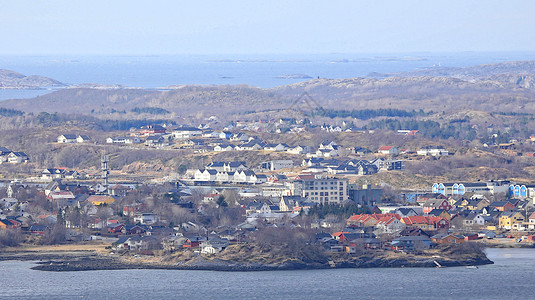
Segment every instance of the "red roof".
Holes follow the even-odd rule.
[[[109,188],[109,189],[116,190],[130,190],[130,188],[126,186],[118,184],[115,184],[115,185]]]
[[[332,234],[333,237],[338,237],[342,235],[343,234],[349,233],[350,232],[345,232],[341,231],[343,232],[337,232]]]
[[[373,219],[372,223],[384,222],[385,220],[389,220],[393,221],[393,219],[395,219],[400,220],[401,218],[399,214],[389,213],[385,214],[368,214],[354,215],[348,218],[347,221],[353,223],[361,223],[363,224],[368,222]]]
[[[387,151],[392,149],[394,147],[392,146],[383,146],[379,148],[379,151]]]
[[[410,216],[408,217],[402,218],[402,222],[406,224],[406,225],[421,224],[435,224],[443,219],[444,218],[438,217],[418,216]]]

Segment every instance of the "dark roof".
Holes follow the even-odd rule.
[[[461,183],[463,186],[468,187],[486,186],[487,186],[487,184],[483,182],[475,182],[473,183]]]
[[[194,127],[182,126],[180,127],[178,127],[173,130],[177,131],[201,131],[203,130]]]
[[[2,154],[9,153],[12,152],[8,149],[4,147],[0,147],[0,153]]]
[[[227,164],[231,167],[237,167],[242,166],[240,165],[246,166],[246,163],[241,161],[233,161],[235,162],[230,162]]]
[[[318,240],[325,238],[332,238],[332,235],[328,233],[324,232],[320,232],[315,235],[315,239]]]
[[[424,235],[418,235],[416,236],[403,236],[393,239],[393,241],[400,241],[398,242],[405,241],[430,241],[430,239],[428,236]]]
[[[27,155],[23,152],[10,152],[16,156],[21,157],[27,157]]]
[[[399,208],[395,210],[398,211],[400,214],[405,215],[406,215],[412,211],[412,212],[416,212],[411,208]]]
[[[427,214],[433,216],[438,216],[444,212],[446,210],[442,209],[434,209]]]
[[[430,234],[423,230],[419,228],[415,227],[411,228],[407,228],[401,231],[400,234],[402,236],[420,236],[418,235],[430,236]]]
[[[512,203],[509,201],[496,201],[492,203],[488,206],[495,207],[501,207],[509,203],[510,204],[514,205],[514,203]]]

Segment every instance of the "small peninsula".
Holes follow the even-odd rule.
[[[29,76],[13,71],[4,69],[0,69],[0,89],[41,89],[53,87],[65,87],[66,84],[51,78],[46,77],[37,75],[29,75]]]
[[[366,250],[351,254],[343,253],[329,253],[318,247],[308,247],[277,244],[270,245],[246,244],[237,244],[228,246],[224,251],[216,254],[202,254],[191,251],[179,251],[172,253],[167,253],[152,251],[133,252],[129,251],[110,251],[105,243],[85,243],[65,245],[18,247],[5,250],[0,252],[0,261],[13,260],[36,261],[37,265],[31,268],[36,270],[51,271],[117,270],[122,269],[167,269],[190,270],[239,271],[258,271],[345,268],[381,268],[474,266],[494,263],[486,257],[481,244],[475,243],[443,246],[423,251],[412,252],[377,250],[370,251]]]

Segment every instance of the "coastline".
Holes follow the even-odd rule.
[[[0,252],[0,261],[14,260],[33,261],[38,264],[31,269],[36,270],[62,272],[67,271],[110,270],[137,269],[199,270],[222,271],[230,272],[235,271],[265,271],[288,270],[330,269],[341,268],[423,268],[436,267],[436,262],[444,267],[471,266],[494,264],[484,255],[465,255],[461,257],[435,256],[424,255],[417,256],[408,254],[392,256],[377,255],[373,253],[348,257],[335,257],[327,262],[305,262],[297,260],[290,260],[279,263],[266,263],[250,261],[228,261],[217,258],[205,257],[200,256],[194,260],[178,263],[166,261],[166,256],[151,257],[137,256],[130,256],[124,257],[112,255],[103,255],[94,250],[38,251],[25,250],[21,251],[14,251]]]

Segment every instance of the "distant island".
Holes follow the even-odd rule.
[[[35,75],[31,75],[27,76],[23,74],[10,70],[0,69],[0,89],[41,89],[53,87],[64,87],[67,85],[57,80],[55,80],[47,77]]]
[[[305,74],[290,74],[288,75],[281,75],[276,77],[276,78],[281,79],[309,79],[314,78],[310,76]]]

